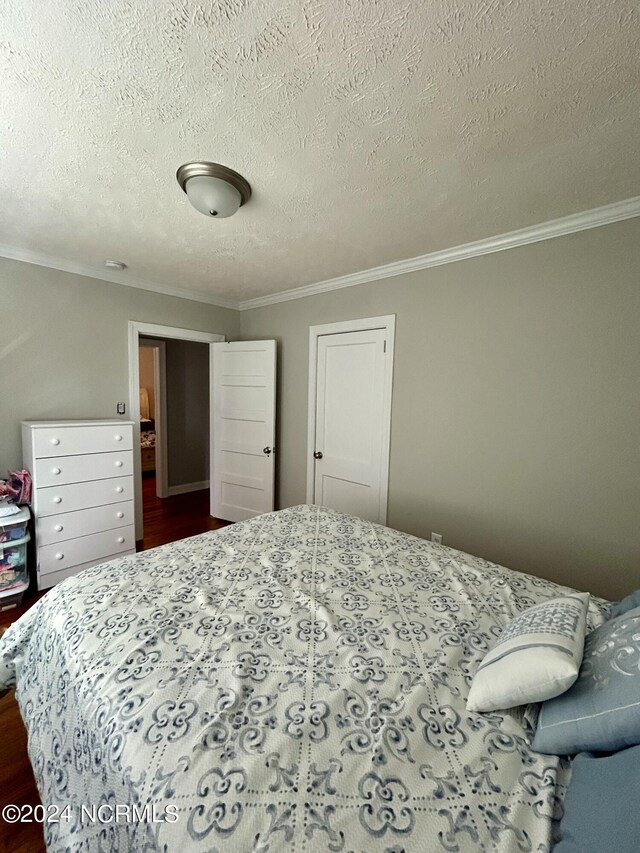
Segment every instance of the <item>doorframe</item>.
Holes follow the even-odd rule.
[[[166,341],[146,338],[139,336],[139,347],[145,347],[153,349],[154,381],[154,415],[156,439],[156,496],[162,499],[170,495],[168,484],[167,425],[166,386]]]
[[[129,397],[129,418],[134,421],[134,448],[139,448],[140,444],[139,368],[138,349],[140,337],[150,336],[204,343],[209,344],[209,361],[211,370],[213,362],[213,343],[226,341],[225,335],[182,328],[129,320],[128,325]],[[143,518],[141,461],[139,452],[134,454],[134,484],[136,541],[143,539]],[[210,423],[212,416],[213,399],[210,391],[209,397]],[[214,436],[210,436],[211,444]]]
[[[306,499],[308,504],[313,504],[315,496],[315,462],[313,455],[315,449],[316,429],[317,374],[318,340],[321,336],[382,329],[386,332],[387,352],[390,357],[385,360],[384,373],[383,404],[384,426],[380,464],[381,476],[381,485],[379,511],[380,523],[386,524],[387,513],[391,423],[391,412],[394,360],[395,330],[396,314],[311,326],[309,330],[309,362],[308,407],[307,470],[307,486]]]

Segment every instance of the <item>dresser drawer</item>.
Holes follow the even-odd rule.
[[[35,481],[39,489],[44,487],[124,476],[133,474],[133,453],[130,449],[120,452],[112,452],[81,455],[44,458],[37,459],[35,463]]]
[[[127,476],[83,483],[79,483],[38,489],[35,494],[37,518],[93,507],[120,502],[133,500],[133,477]]]
[[[131,426],[123,424],[121,429],[118,425],[108,426],[53,427],[35,429],[33,437],[34,447],[34,454],[36,458],[110,452],[110,451],[133,450],[133,440]]]
[[[134,525],[120,528],[55,544],[43,546],[38,549],[38,567],[40,575],[44,575],[50,572],[56,572],[62,569],[95,560],[101,560],[135,548],[135,534]]]
[[[74,576],[85,569],[89,568],[112,559],[120,558],[137,553],[132,549],[130,550],[121,552],[116,555],[111,555],[106,558],[99,558],[87,561],[86,563],[66,567],[55,571],[44,573],[38,573],[37,577],[39,590],[44,590],[50,588],[68,577]]]
[[[56,515],[47,516],[40,518],[37,524],[37,541],[39,546],[51,544],[115,528],[127,526],[134,524],[134,501],[122,502]]]

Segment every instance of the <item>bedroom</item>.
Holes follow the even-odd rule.
[[[132,353],[139,335],[170,328],[204,336],[211,349],[275,340],[275,407],[254,457],[264,475],[265,506],[285,515],[258,515],[183,544],[133,554],[140,529],[140,471],[128,475],[126,553],[31,595],[3,617],[1,716],[0,799],[5,804],[74,807],[71,824],[0,823],[6,849],[90,849],[102,836],[104,849],[273,850],[549,850],[562,831],[562,808],[588,765],[593,786],[577,804],[588,803],[611,766],[630,798],[639,778],[622,776],[639,728],[610,745],[611,759],[586,759],[603,748],[535,752],[531,745],[542,696],[484,713],[466,709],[469,690],[483,660],[518,613],[572,590],[589,592],[588,635],[611,613],[602,600],[619,601],[640,587],[640,392],[640,222],[638,137],[638,11],[626,2],[421,4],[413,3],[93,3],[81,12],[69,2],[7,3],[3,8],[3,143],[0,292],[6,319],[1,353],[0,464],[2,471],[24,468],[21,424],[118,420],[134,437],[139,405]],[[394,331],[387,464],[378,495],[386,494],[386,527],[316,515],[310,478],[331,461],[325,446],[310,446],[311,328],[391,317]],[[203,216],[175,178],[180,166],[200,159],[232,168],[249,182],[252,196],[230,217]],[[175,780],[175,796],[193,798],[176,822],[77,820],[76,808],[110,797],[119,805],[173,802],[160,777]],[[174,744],[160,723],[166,703],[191,702]],[[34,504],[28,565],[36,586],[42,521]],[[121,689],[145,706],[126,729]],[[26,663],[39,647],[51,650],[51,672]],[[151,671],[138,684],[126,660],[137,653]],[[628,839],[637,831],[628,799],[619,796]],[[142,620],[119,636],[114,623],[123,612]],[[596,810],[612,849],[628,849]],[[76,725],[88,738],[77,753],[66,730]],[[72,788],[56,790],[55,773],[68,774]],[[50,703],[57,692],[69,697],[65,709]],[[92,549],[101,534],[78,536]],[[86,803],[69,793],[86,785]]]

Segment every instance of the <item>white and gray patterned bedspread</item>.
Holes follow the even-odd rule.
[[[7,632],[0,642],[0,689],[13,684],[29,734],[29,752],[44,805],[68,806],[65,820],[44,828],[49,851],[214,851],[398,853],[442,851],[549,851],[567,780],[567,761],[531,752],[528,712],[476,715],[465,710],[470,680],[487,649],[514,614],[565,589],[549,582],[510,571],[477,558],[326,509],[302,505],[90,569],[54,588]],[[174,805],[177,821],[96,823],[82,805],[154,804],[156,817]],[[601,622],[600,604],[591,602],[590,624]]]

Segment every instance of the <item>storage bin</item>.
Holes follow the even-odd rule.
[[[30,512],[28,507],[22,507],[18,513],[8,516],[0,517],[0,543],[21,539],[26,535]]]
[[[18,590],[19,591],[12,590],[7,593],[0,596],[0,613],[17,607],[21,604],[26,587]]]
[[[0,605],[3,597],[15,594],[26,589],[29,582],[27,568],[27,543],[31,540],[28,532],[22,539],[8,541],[0,544]]]

